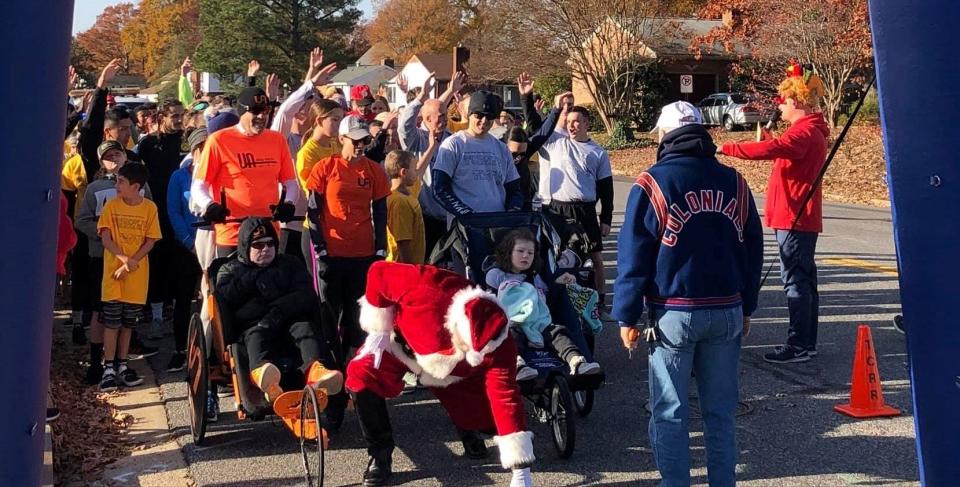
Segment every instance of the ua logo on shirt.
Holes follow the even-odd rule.
[[[361,175],[362,176],[358,176],[357,183],[358,183],[358,187],[362,188],[367,187],[371,185],[371,180],[368,178]]]

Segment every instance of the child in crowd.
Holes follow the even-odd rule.
[[[547,285],[538,274],[540,262],[537,243],[533,233],[526,229],[516,229],[509,232],[497,246],[494,253],[495,265],[486,274],[486,284],[497,290],[498,296],[505,308],[511,322],[510,331],[518,348],[517,369],[517,381],[534,379],[539,373],[526,364],[522,356],[528,347],[542,348],[548,345],[570,366],[571,374],[598,374],[601,366],[595,362],[587,362],[571,339],[565,326],[553,323],[546,301]],[[565,272],[556,278],[556,283],[565,285],[575,283],[575,277]]]
[[[74,283],[74,285],[84,285],[88,287],[93,308],[90,333],[90,367],[87,372],[86,383],[93,385],[98,384],[103,374],[102,363],[104,346],[104,328],[101,318],[101,290],[103,279],[103,262],[104,250],[98,230],[97,223],[107,202],[116,197],[116,180],[118,171],[127,164],[127,154],[125,149],[118,141],[104,141],[96,150],[100,161],[100,168],[93,181],[87,187],[75,221],[75,227],[86,236],[88,244],[89,266],[88,271],[89,283]],[[149,188],[144,188],[145,197],[150,198]],[[151,354],[155,354],[157,350],[151,350]]]
[[[416,159],[412,152],[396,150],[389,153],[384,161],[387,174],[391,179],[391,193],[387,198],[387,261],[415,264],[424,264],[426,256],[424,223],[418,197],[420,186],[420,177],[415,167]],[[431,147],[437,145],[432,141]]]
[[[114,391],[119,384],[130,387],[141,384],[144,380],[126,364],[132,332],[146,301],[149,273],[149,261],[145,259],[155,242],[161,238],[159,219],[156,205],[142,196],[141,190],[147,182],[148,172],[145,166],[138,164],[131,164],[122,166],[117,172],[116,189],[117,197],[107,202],[97,224],[98,233],[104,248],[102,295],[102,320],[104,328],[104,369],[100,384],[100,391]]]

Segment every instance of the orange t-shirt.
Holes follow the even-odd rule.
[[[288,145],[281,133],[271,130],[265,130],[259,135],[248,136],[236,128],[216,132],[207,139],[200,161],[194,172],[194,177],[210,185],[214,201],[219,203],[221,190],[225,191],[227,207],[230,211],[229,219],[253,216],[271,216],[270,205],[277,204],[279,197],[279,184],[296,178]],[[239,223],[216,224],[216,244],[224,246],[236,246]]]
[[[323,196],[323,210],[321,216],[321,224],[329,255],[333,257],[368,257],[374,255],[374,231],[372,219],[372,202],[387,197],[390,193],[390,186],[384,169],[377,163],[365,157],[361,157],[353,163],[348,163],[339,153],[318,161],[312,169],[306,183],[306,190],[316,193]]]

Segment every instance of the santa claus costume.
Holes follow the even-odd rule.
[[[463,276],[431,266],[394,263],[380,261],[369,268],[365,295],[360,300],[361,309],[360,324],[368,336],[364,345],[348,365],[346,387],[354,396],[364,435],[370,445],[371,466],[377,465],[389,472],[393,442],[384,399],[399,396],[403,387],[403,376],[408,370],[417,375],[421,384],[428,386],[447,411],[455,425],[462,430],[495,431],[502,467],[514,470],[514,485],[531,485],[529,466],[535,459],[532,447],[532,433],[526,430],[523,402],[516,380],[516,348],[508,333],[508,321],[505,313],[495,296],[480,289]],[[365,480],[365,485],[379,485]]]

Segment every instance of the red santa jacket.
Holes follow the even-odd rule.
[[[767,188],[764,217],[766,226],[774,229],[789,230],[801,209],[800,205],[813,184],[825,161],[829,129],[821,114],[815,113],[803,117],[786,130],[780,137],[758,142],[724,144],[720,151],[725,155],[752,160],[775,160]],[[822,186],[818,186],[814,195],[803,210],[796,226],[797,231],[822,232]]]

